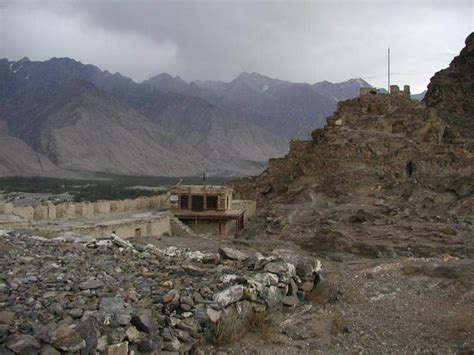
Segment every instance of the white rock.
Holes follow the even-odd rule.
[[[244,287],[241,285],[235,285],[231,287],[214,295],[213,298],[216,303],[223,307],[227,307],[228,305],[238,301],[243,298],[244,292]]]

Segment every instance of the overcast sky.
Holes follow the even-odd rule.
[[[229,81],[244,71],[255,72],[285,80],[311,83],[324,80],[335,82],[361,77],[377,87],[386,87],[387,48],[390,44],[392,55],[392,82],[400,85],[411,84],[413,93],[423,91],[434,72],[445,67],[464,45],[464,39],[474,28],[474,0],[458,1],[383,0],[363,1],[172,1],[10,1],[0,0],[0,56],[14,60],[27,56],[32,60],[44,60],[54,57],[71,57],[84,63],[97,65],[102,69],[121,73],[139,82],[163,71],[189,80],[204,79]]]

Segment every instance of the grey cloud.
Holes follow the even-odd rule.
[[[257,72],[286,80],[310,82],[323,80],[340,81],[370,73],[371,83],[377,86],[385,86],[387,45],[391,46],[395,80],[413,85],[416,90],[422,90],[434,72],[448,65],[450,59],[441,53],[447,48],[461,48],[465,37],[472,29],[472,1],[427,2],[337,1],[333,2],[313,1],[172,1],[124,1],[24,2],[8,3],[1,8],[2,22],[14,17],[16,23],[1,28],[3,35],[0,56],[26,55],[43,59],[48,56],[79,56],[79,60],[92,63],[111,71],[119,71],[139,81],[160,72],[167,72],[191,80],[197,79],[230,80],[242,71]],[[27,12],[38,17],[37,30],[45,33],[45,40],[39,43],[23,38],[12,39],[16,33],[27,36],[19,27],[29,25],[22,20],[28,18]],[[50,40],[54,26],[64,34]],[[90,45],[99,47],[92,51]]]

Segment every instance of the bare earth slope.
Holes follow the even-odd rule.
[[[134,110],[118,102],[88,83],[77,82],[68,87],[60,97],[37,114],[35,119],[23,128],[23,136],[30,141],[35,149],[50,157],[55,164],[64,169],[95,172],[100,171],[115,174],[176,175],[201,172],[200,164],[207,161],[185,144],[181,144],[167,134],[162,132],[154,124]]]
[[[2,148],[0,151],[0,176],[13,176],[21,174],[36,175],[57,171],[57,169],[51,161],[43,155],[36,152],[22,140],[11,135],[5,122],[0,121],[0,140],[2,143]]]

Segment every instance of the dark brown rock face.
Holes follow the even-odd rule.
[[[474,33],[471,33],[465,40],[465,47],[458,56],[453,59],[449,67],[438,72],[434,75],[428,87],[428,91],[424,99],[424,101],[428,107],[436,108],[440,116],[449,123],[459,128],[461,134],[465,136],[474,137]]]
[[[322,193],[328,196],[336,197],[349,194],[363,195],[372,197],[406,189],[426,189],[439,193],[449,191],[461,197],[472,194],[473,161],[473,152],[468,149],[466,141],[447,134],[447,123],[440,118],[434,109],[426,108],[423,104],[401,96],[378,94],[371,94],[343,102],[334,116],[330,117],[326,128],[313,131],[311,141],[291,141],[289,154],[283,158],[270,160],[268,169],[253,181],[253,191],[261,204],[271,200],[285,202],[290,202],[309,197],[309,193]],[[233,184],[237,191],[249,193],[248,180]]]

